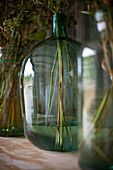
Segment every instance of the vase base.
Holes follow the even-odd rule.
[[[64,125],[63,128],[63,143],[62,148],[59,141],[60,140],[56,140],[57,135],[53,132],[56,131],[55,132],[57,131],[57,124],[56,120],[55,123],[53,120],[53,126],[45,125],[45,123],[44,122],[39,124],[27,124],[25,121],[25,134],[29,141],[34,145],[41,149],[51,151],[58,151],[62,152],[73,151],[77,150],[77,123],[75,122],[70,122],[70,127],[67,124],[66,128]],[[70,136],[70,128],[71,126],[71,133],[72,137],[71,139]],[[72,138],[72,143],[71,144],[71,140]],[[52,130],[54,129],[54,131]],[[68,131],[68,135],[67,133]]]
[[[20,136],[24,136],[24,132],[23,128],[17,128],[13,127],[9,129],[7,128],[0,128],[0,137],[13,137]]]
[[[98,165],[94,164],[94,165],[83,164],[79,162],[79,165],[82,170],[112,170],[113,166],[108,166],[110,165],[106,166],[108,165],[104,166],[106,165],[102,166]]]

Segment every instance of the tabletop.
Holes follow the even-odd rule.
[[[0,137],[0,170],[81,170],[79,167],[77,153],[73,152],[53,152],[42,150],[34,146],[24,137]]]

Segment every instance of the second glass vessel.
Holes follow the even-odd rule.
[[[106,13],[100,10],[95,12],[95,19],[97,24],[97,28],[100,33],[95,35],[94,39],[85,44],[82,51],[81,69],[79,73],[80,77],[79,78],[79,105],[81,114],[79,114],[79,133],[78,137],[79,141],[79,161],[80,167],[84,170],[113,170],[113,71],[112,73],[113,67],[112,63],[113,55],[111,49],[112,45],[108,38],[108,27],[106,17]]]

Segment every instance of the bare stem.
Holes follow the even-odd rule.
[[[47,115],[49,115],[51,102],[52,90],[53,84],[53,80],[54,72],[56,64],[57,59],[58,55],[57,57],[58,53],[58,51],[56,51],[55,59],[54,62],[53,67],[51,71],[51,84],[50,88],[49,99],[48,110]]]

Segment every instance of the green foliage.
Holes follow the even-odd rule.
[[[70,5],[72,1],[73,0],[34,0],[32,1],[36,4],[42,4],[47,7],[53,12],[55,13],[65,11],[65,9],[67,9]]]
[[[24,47],[25,49],[32,48],[29,46],[33,45],[36,40],[39,42],[44,40],[46,35],[46,31],[44,30],[51,28],[52,26],[51,20],[53,13],[61,12],[65,12],[65,11],[69,6],[70,8],[71,0],[61,0],[28,0],[30,1],[24,0],[17,0],[19,1],[9,0],[5,1],[1,0],[0,7],[0,12],[2,15],[2,22],[0,22],[0,39],[1,41],[0,45],[4,46],[8,45],[13,46],[13,44],[16,48],[17,43],[19,47]],[[66,24],[70,25],[74,25],[77,23],[76,22],[72,17],[67,20],[70,21]],[[40,34],[40,39],[39,37]]]
[[[46,39],[46,30],[52,28],[52,17],[53,13],[61,12],[65,13],[66,9],[71,7],[72,1],[73,0],[28,0],[17,0],[19,1],[11,0],[1,0],[0,5],[0,11],[2,18],[0,18],[0,46],[11,46],[13,50],[13,48],[17,48],[16,52],[15,57],[20,58],[20,54],[19,56],[18,53],[20,48],[26,49],[23,51],[27,51],[27,50],[32,48],[36,41],[40,42]],[[67,21],[67,26],[76,25],[76,22],[73,17],[69,17]],[[11,54],[11,50],[10,48],[10,52]]]
[[[28,49],[31,49],[33,45],[36,41],[40,42],[44,40],[46,36],[46,28],[50,29],[49,28],[51,24],[50,25],[50,20],[52,13],[47,7],[37,1],[37,5],[33,0],[26,1],[28,0],[19,0],[15,2],[14,0],[10,0],[4,1],[2,0],[0,3],[0,11],[2,18],[0,18],[0,46],[10,46],[8,53],[12,53],[12,57],[14,57],[16,59],[21,59],[20,63],[22,61],[25,56],[26,51],[28,51]],[[20,49],[24,49],[22,52],[22,54],[19,53]],[[15,56],[13,52],[14,47],[16,49],[15,52]]]
[[[42,30],[41,30],[35,33],[34,36],[35,40],[39,42],[43,42],[41,41],[45,40],[46,35],[46,31],[44,29]]]

